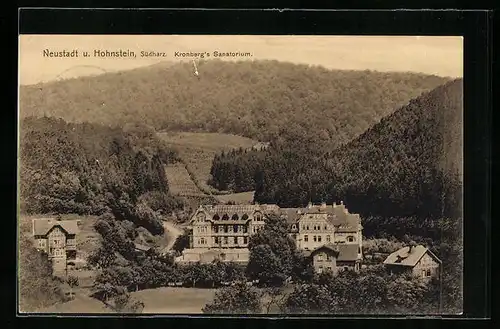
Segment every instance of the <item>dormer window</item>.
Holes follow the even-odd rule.
[[[217,214],[216,213],[213,217],[213,220],[216,221],[220,220],[220,216]]]
[[[296,225],[294,223],[292,226],[293,231],[294,230],[296,229]]]
[[[224,214],[222,218],[222,220],[226,221],[230,219],[229,218],[228,214]]]
[[[239,219],[238,215],[236,214],[234,214],[231,219],[234,221],[238,221]]]
[[[348,242],[352,242],[356,240],[355,239],[353,236],[348,236],[347,239]]]

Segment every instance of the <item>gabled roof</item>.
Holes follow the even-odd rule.
[[[319,251],[325,249],[335,252],[338,256],[340,252],[338,246],[334,244],[330,243],[327,244],[323,245],[315,249],[311,252],[311,255],[313,255],[317,253]]]
[[[339,261],[354,261],[358,260],[358,250],[359,246],[356,244],[339,244],[338,247],[340,253],[337,259]]]
[[[338,232],[349,232],[356,231],[361,224],[360,216],[357,214],[350,214],[347,209],[343,204],[338,205],[334,204],[335,205],[309,205],[308,207],[300,208],[284,208],[280,209],[281,214],[285,216],[289,225],[298,222],[301,217],[308,214],[327,214],[327,219],[331,224],[335,226]]]
[[[329,243],[319,247],[312,251],[310,254],[312,256],[318,251],[324,249],[328,249],[333,251],[337,253],[337,261],[354,261],[358,260],[358,245],[350,244],[333,244]]]
[[[50,232],[51,229],[56,226],[60,226],[67,234],[77,234],[79,230],[77,220],[63,220],[59,221],[54,218],[39,218],[37,219],[33,219],[32,224],[33,222],[33,235],[45,235]]]
[[[411,252],[409,246],[404,247],[392,253],[388,256],[384,262],[384,264],[389,265],[394,265],[407,266],[414,267],[427,252],[428,254],[438,262],[441,263],[441,260],[435,255],[427,248],[421,245],[418,245],[411,248]]]

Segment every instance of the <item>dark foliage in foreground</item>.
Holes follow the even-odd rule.
[[[28,118],[21,121],[20,152],[20,197],[21,211],[28,213],[71,213],[100,215],[108,211],[112,212],[117,219],[132,221],[135,225],[144,227],[155,234],[163,233],[163,228],[158,218],[159,210],[168,212],[179,206],[179,202],[170,195],[163,168],[165,164],[176,160],[176,154],[167,148],[155,136],[153,132],[139,126],[130,126],[125,130],[106,127],[93,124],[69,124],[60,119],[46,118]]]
[[[62,282],[58,281],[52,277],[52,266],[46,254],[38,251],[34,248],[32,240],[21,234],[19,240],[19,267],[18,271],[19,281],[19,310],[22,312],[36,312],[42,309],[50,306],[54,304],[66,301],[62,287]]]

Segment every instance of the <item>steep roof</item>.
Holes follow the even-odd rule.
[[[441,264],[441,260],[435,255],[427,248],[421,245],[418,245],[410,249],[409,246],[404,247],[392,253],[388,256],[384,262],[384,264],[389,265],[394,265],[407,266],[414,267],[425,254],[428,253],[437,261]]]
[[[40,218],[36,219],[33,219],[33,235],[45,235],[55,226],[59,226],[65,231],[69,234],[77,234],[79,230],[77,220],[61,220],[59,221],[54,218]]]
[[[354,261],[358,260],[358,245],[342,244],[334,244],[330,243],[319,247],[314,250],[309,254],[312,256],[318,251],[325,248],[333,251],[337,253],[337,260],[340,261]]]
[[[323,245],[315,249],[311,252],[311,255],[313,255],[317,253],[319,251],[323,249],[327,249],[333,251],[337,253],[337,256],[340,252],[338,246],[334,244],[330,243]]]
[[[327,205],[311,205],[301,208],[285,208],[279,209],[282,215],[286,216],[287,222],[290,224],[296,223],[304,214],[327,214],[327,219],[331,224],[335,226],[338,232],[349,232],[355,229],[356,231],[361,223],[360,215],[356,214],[351,214],[343,204],[337,205],[335,204],[331,205]]]

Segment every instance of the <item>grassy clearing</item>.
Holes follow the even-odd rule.
[[[39,312],[42,313],[102,313],[114,313],[111,309],[107,308],[105,304],[98,300],[87,296],[86,295],[75,290],[75,298],[72,300],[67,302],[54,305]]]
[[[205,183],[210,179],[210,171],[213,159],[216,153],[223,151],[228,151],[234,149],[251,147],[257,143],[255,140],[235,135],[218,133],[200,133],[181,132],[177,133],[159,133],[158,136],[166,142],[170,146],[178,150],[180,156],[187,165],[192,174],[195,176],[196,182],[203,190],[208,191],[213,189]]]
[[[250,204],[253,202],[254,196],[254,190],[249,192],[236,193],[224,195],[219,195],[215,196],[218,201],[225,203],[231,201],[235,202],[237,204]]]
[[[181,196],[203,196],[204,194],[196,185],[191,178],[188,172],[182,163],[178,163],[165,166],[165,172],[169,185],[170,190],[174,195]]]
[[[142,301],[145,305],[143,313],[170,314],[202,313],[201,309],[208,303],[212,301],[215,294],[215,289],[181,288],[162,287],[162,288],[144,290],[132,293],[132,296],[137,299]]]

